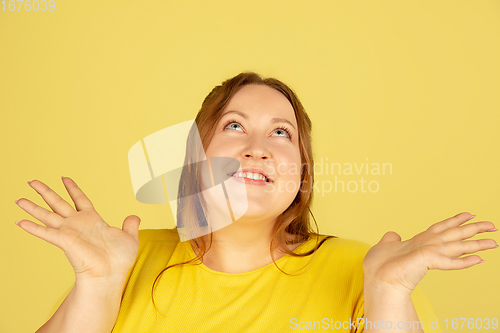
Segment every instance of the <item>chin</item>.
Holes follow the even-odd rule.
[[[270,219],[277,216],[278,215],[270,214],[270,213],[269,209],[255,209],[249,208],[243,216],[238,219],[235,223],[246,221],[265,220]]]

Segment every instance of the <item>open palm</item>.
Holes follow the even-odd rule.
[[[465,269],[481,262],[481,258],[477,255],[461,257],[460,256],[498,247],[493,239],[465,240],[477,234],[488,231],[496,231],[495,226],[490,221],[484,221],[462,225],[473,217],[468,213],[462,213],[432,225],[425,231],[416,235],[409,240],[401,241],[401,237],[395,232],[387,232],[379,242],[369,250],[364,259],[363,266],[365,276],[377,283],[381,282],[393,287],[405,293],[410,294],[429,269],[452,270]]]
[[[125,276],[134,263],[138,249],[138,231],[140,220],[136,215],[129,216],[124,220],[122,230],[108,225],[95,210],[91,202],[73,180],[67,177],[63,177],[63,182],[69,194],[75,205],[76,210],[67,202],[41,181],[35,180],[28,184],[39,194],[52,210],[48,210],[39,206],[27,199],[23,198],[17,201],[18,206],[45,225],[43,226],[28,220],[19,220],[18,225],[27,232],[44,240],[62,249],[74,269],[77,279],[108,277],[115,275]]]

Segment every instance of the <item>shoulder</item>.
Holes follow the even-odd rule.
[[[156,241],[175,240],[179,240],[179,236],[177,231],[178,230],[174,228],[172,229],[143,229],[139,230],[139,240],[148,241]]]
[[[139,252],[143,252],[146,247],[156,246],[169,247],[174,248],[180,241],[178,233],[176,228],[171,229],[145,229],[139,230]]]
[[[176,228],[172,229],[143,229],[138,231],[139,239],[139,247],[135,263],[127,275],[125,292],[129,289],[133,289],[137,286],[143,286],[148,285],[150,280],[154,280],[156,276],[155,274],[167,266],[179,242],[179,237]],[[147,283],[143,281],[148,281]]]
[[[361,241],[350,239],[335,237],[329,237],[326,235],[315,235],[306,242],[299,252],[304,252],[313,250],[317,246],[318,246],[317,250],[312,254],[312,260],[315,264],[314,265],[324,271],[331,271],[330,273],[339,274],[341,271],[348,275],[354,274],[359,275],[362,273],[362,263],[366,254],[371,247],[372,246]]]
[[[360,256],[364,257],[368,251],[372,246],[368,244],[358,240],[337,237],[333,237],[328,239],[324,242],[325,248],[331,251],[334,251],[351,256]]]
[[[336,237],[337,236],[321,235],[313,235],[307,242],[307,248],[313,248],[317,245],[318,247],[317,252],[329,255],[341,256],[345,256],[353,258],[358,257],[364,257],[368,251],[372,246],[368,244],[358,240]]]

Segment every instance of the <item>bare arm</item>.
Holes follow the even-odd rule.
[[[59,308],[50,319],[36,333],[57,332],[81,332],[110,333],[116,321],[118,315],[125,278],[118,277],[115,279],[103,279],[99,281],[84,281],[76,282],[74,286]]]
[[[365,280],[365,289],[364,293],[365,301],[365,318],[364,327],[366,333],[379,332],[394,332],[417,333],[423,333],[423,322],[420,323],[410,295],[400,293],[382,284],[376,285]]]

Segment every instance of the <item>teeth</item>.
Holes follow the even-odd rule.
[[[248,172],[244,173],[236,173],[232,176],[234,177],[238,177],[251,179],[256,180],[261,180],[266,181],[266,177],[261,174],[257,173]]]

